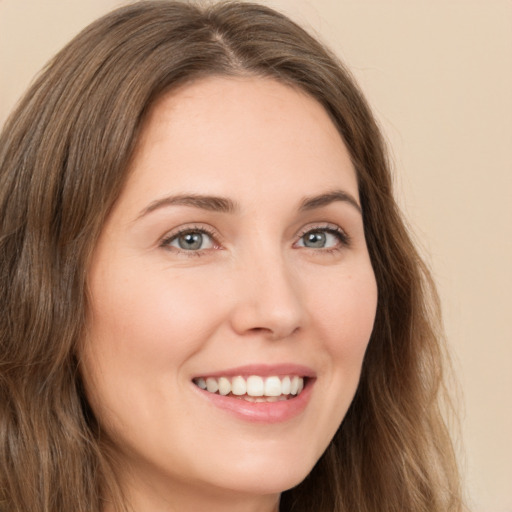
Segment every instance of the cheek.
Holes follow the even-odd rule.
[[[172,283],[166,277],[170,272],[150,273],[146,271],[123,273],[122,267],[97,274],[92,274],[90,282],[91,300],[86,338],[82,352],[82,372],[88,397],[99,418],[117,431],[131,424],[134,405],[138,403],[140,424],[145,423],[144,415],[154,409],[161,410],[169,400],[169,393],[179,392],[183,384],[181,368],[197,352],[207,344],[221,317],[219,301],[215,301],[215,290],[208,288],[211,282],[200,283],[187,279],[186,271],[181,278],[174,273]]]
[[[308,307],[312,315],[316,348],[315,353],[319,358],[319,378],[316,383],[317,392],[322,399],[312,404],[314,421],[311,431],[316,434],[310,436],[309,441],[314,447],[313,453],[319,456],[325,450],[344,418],[356,392],[360,377],[363,360],[373,327],[377,303],[377,288],[373,272],[370,266],[365,265],[351,272],[334,273],[329,281],[322,278],[321,282],[330,282],[329,288],[309,287],[311,300]]]
[[[166,435],[181,438],[180,430],[182,423],[173,420],[180,415],[184,404],[180,398],[188,393],[187,363],[208,344],[222,316],[222,302],[214,300],[216,292],[211,281],[191,279],[187,272],[173,273],[172,282],[167,271],[123,274],[120,268],[117,274],[113,271],[91,276],[91,304],[86,341],[83,351],[82,370],[86,392],[92,408],[101,424],[118,441],[118,446],[129,453],[153,453],[155,457],[167,447]],[[165,434],[158,430],[165,425]],[[152,432],[152,439],[148,439],[148,432]]]
[[[211,330],[215,328],[213,317],[212,305],[216,303],[207,287],[208,281],[203,287],[195,280],[191,282],[184,277],[174,274],[172,281],[166,278],[166,272],[160,272],[152,275],[147,272],[140,272],[141,279],[135,276],[117,279],[114,274],[92,287],[94,292],[90,318],[90,342],[105,351],[115,353],[117,358],[132,359],[135,367],[141,367],[144,363],[166,367],[171,363],[174,367],[197,349]]]
[[[331,286],[326,290],[320,291],[315,294],[315,303],[310,309],[314,311],[323,334],[327,350],[334,362],[341,361],[347,365],[351,360],[360,366],[373,328],[377,304],[377,287],[372,268],[368,267],[356,273],[340,276],[338,280],[331,280]]]

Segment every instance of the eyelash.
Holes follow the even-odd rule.
[[[199,257],[204,255],[206,251],[209,251],[213,248],[194,250],[185,250],[169,246],[173,241],[186,234],[202,234],[210,237],[214,245],[213,249],[218,249],[221,245],[218,241],[218,236],[214,230],[203,226],[192,226],[183,228],[168,235],[163,238],[160,243],[160,247],[180,253],[188,257]],[[316,249],[305,247],[303,248],[312,250],[316,252],[329,253],[333,253],[350,246],[351,240],[348,234],[339,227],[331,224],[327,225],[309,226],[298,233],[298,240],[302,240],[308,233],[323,232],[333,235],[338,239],[340,245],[330,248],[322,248]]]
[[[310,250],[317,251],[322,251],[322,253],[333,253],[338,251],[351,245],[351,240],[348,234],[342,229],[338,226],[329,224],[322,224],[324,225],[313,226],[309,226],[300,232],[299,231],[298,239],[301,240],[309,233],[320,232],[324,232],[332,235],[336,237],[339,243],[339,244],[332,248],[312,249]]]
[[[183,254],[188,257],[196,257],[203,256],[205,251],[211,250],[212,249],[194,250],[187,250],[175,248],[170,246],[171,242],[186,234],[200,234],[209,236],[213,243],[214,249],[218,249],[220,245],[218,241],[218,235],[213,231],[215,230],[202,226],[184,227],[164,237],[159,245],[167,250],[171,250]]]

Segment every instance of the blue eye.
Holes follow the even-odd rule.
[[[201,230],[188,230],[183,232],[179,233],[164,241],[164,245],[176,248],[185,251],[197,251],[214,248],[214,242],[212,236]]]
[[[320,229],[315,229],[308,231],[302,235],[297,245],[300,247],[304,247],[312,249],[329,249],[334,248],[340,245],[347,245],[348,241],[348,237],[342,232],[332,228],[324,228]]]

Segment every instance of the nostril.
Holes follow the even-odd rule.
[[[248,332],[257,335],[261,336],[270,340],[277,341],[294,335],[300,330],[299,326],[289,330],[286,326],[279,325],[273,328],[267,327],[255,327],[248,330]]]

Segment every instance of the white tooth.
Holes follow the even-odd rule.
[[[254,397],[264,396],[264,382],[261,376],[250,376],[247,380],[247,394]]]
[[[277,396],[268,396],[266,399],[267,402],[277,402],[279,399],[279,397]]]
[[[298,387],[297,394],[300,394],[302,391],[304,387],[304,380],[303,378],[299,378],[299,385]]]
[[[281,395],[279,398],[278,396],[278,401],[286,401],[288,399],[286,395],[282,394],[284,395]]]
[[[276,376],[272,376],[265,379],[265,396],[272,396],[276,397],[280,395],[282,390],[281,384],[281,380]]]
[[[226,395],[230,393],[231,391],[231,385],[230,381],[226,378],[224,377],[220,377],[218,381],[218,386],[219,394],[222,395]]]
[[[206,381],[206,388],[209,392],[213,393],[217,392],[219,388],[217,380],[213,378],[207,378]]]
[[[207,389],[207,385],[205,379],[203,378],[199,378],[195,380],[196,385],[202,389],[204,390]]]
[[[298,391],[299,383],[299,378],[298,376],[294,376],[291,380],[291,387],[290,392],[292,395],[296,395]]]
[[[287,376],[283,378],[281,382],[282,389],[282,393],[283,395],[287,395],[290,394],[291,388],[291,381],[290,377]]]
[[[237,396],[245,395],[247,391],[247,387],[246,382],[244,378],[240,376],[239,376],[232,378],[231,386],[231,390],[234,395],[239,395]]]
[[[251,402],[256,402],[257,399],[254,397],[246,395],[246,396],[243,397],[243,400]]]
[[[255,398],[255,402],[258,403],[262,403],[267,402],[267,399],[265,398]]]

